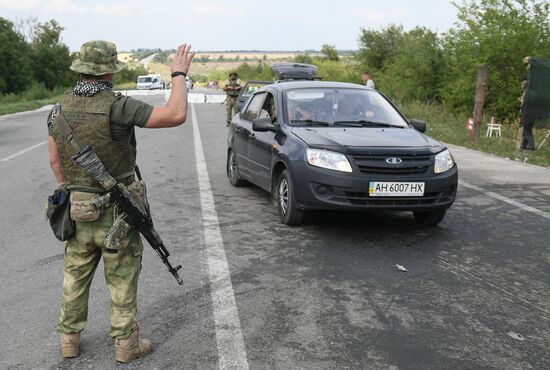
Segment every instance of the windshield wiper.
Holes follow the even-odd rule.
[[[330,124],[329,122],[323,121],[314,120],[308,119],[304,119],[306,120],[291,120],[291,123],[301,123],[306,125],[319,126],[329,126]]]
[[[365,126],[386,127],[392,127],[403,128],[403,126],[388,124],[390,123],[379,122],[367,120],[343,120],[341,121],[335,121],[333,124],[336,126],[355,126],[360,127]]]

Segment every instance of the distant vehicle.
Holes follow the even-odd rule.
[[[187,91],[192,90],[194,87],[194,82],[188,77],[186,77],[186,81]]]
[[[164,84],[161,78],[160,74],[148,74],[150,75],[138,76],[137,81],[137,89],[141,90],[145,90],[162,89]]]
[[[442,221],[448,208],[453,204],[457,190],[458,170],[453,158],[448,148],[424,134],[427,124],[423,121],[406,119],[388,99],[377,91],[357,84],[316,81],[291,81],[270,84],[252,93],[242,111],[233,117],[229,130],[227,154],[227,174],[231,185],[239,186],[248,181],[270,192],[277,201],[281,222],[290,225],[300,225],[307,210],[379,210],[412,211],[418,223],[426,226],[435,225]]]
[[[311,64],[295,63],[290,63],[287,62],[283,63],[275,63],[270,65],[271,70],[278,82],[298,80],[312,80],[317,79],[317,67]],[[273,83],[273,81],[264,81],[252,80],[247,82],[241,91],[237,99],[237,106],[239,111],[241,111],[251,95],[262,87]]]

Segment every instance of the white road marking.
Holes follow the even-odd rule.
[[[217,346],[219,361],[218,365],[220,369],[249,369],[248,361],[230,275],[218,219],[205,160],[195,108],[191,103],[192,118],[194,137],[196,164],[198,177],[204,234],[204,240],[206,245],[208,265],[208,270],[211,287]]]
[[[484,189],[479,187],[465,182],[461,180],[459,184],[463,186],[483,193],[488,196],[493,198],[504,202],[522,209],[528,212],[538,215],[547,219],[550,219],[550,213],[546,212],[519,202],[498,194]]]
[[[4,158],[0,160],[1,161],[5,162],[25,153],[37,148],[47,143],[47,141],[44,141],[25,149],[21,151]]]

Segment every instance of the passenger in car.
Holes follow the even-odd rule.
[[[310,108],[308,103],[304,102],[299,102],[294,100],[290,100],[288,104],[289,112],[289,119],[292,121],[296,121],[313,120],[314,116],[313,112]]]

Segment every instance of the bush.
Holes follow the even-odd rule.
[[[119,85],[128,82],[137,82],[137,77],[141,75],[145,75],[150,74],[148,70],[142,67],[138,67],[134,69],[127,69],[129,68],[124,69],[118,73],[113,76],[113,85]]]
[[[254,80],[273,81],[274,77],[269,67],[263,63],[259,63],[256,65],[251,65],[247,63],[243,63],[236,68],[229,71],[225,70],[216,70],[212,72],[208,75],[208,80],[214,80],[225,81],[228,77],[230,72],[236,72],[241,80],[245,81]]]
[[[38,100],[47,98],[51,96],[51,91],[47,89],[43,82],[33,82],[27,90],[22,94],[21,98],[25,100]]]
[[[198,82],[203,83],[208,81],[208,76],[199,74],[192,74],[194,75],[190,75],[191,80]]]
[[[313,58],[312,63],[318,67],[317,75],[324,80],[329,81],[347,82],[356,83],[361,83],[361,76],[359,71],[358,66],[348,63],[322,59],[318,58]]]

